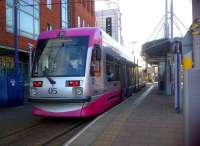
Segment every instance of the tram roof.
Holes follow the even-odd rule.
[[[109,42],[109,44],[115,48],[113,51],[117,51],[120,55],[122,57],[128,61],[131,62],[133,62],[133,58],[129,55],[131,54],[126,54],[123,49],[123,46],[122,46],[111,37],[107,34],[100,28],[96,27],[81,27],[79,28],[72,28],[56,29],[51,31],[45,32],[41,32],[38,39],[41,40],[43,39],[56,38],[62,34],[60,33],[64,33],[61,35],[66,36],[94,36],[99,33],[102,33],[103,37],[105,41]],[[98,39],[95,41],[99,41]]]
[[[93,33],[100,31],[100,29],[95,27],[83,27],[79,28],[72,28],[56,29],[51,31],[45,32],[40,33],[39,38],[40,39],[55,38],[59,36],[59,35],[68,36],[83,36],[87,35],[90,36],[95,34]]]

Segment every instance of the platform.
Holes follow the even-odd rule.
[[[175,112],[174,107],[174,98],[170,96],[162,95],[157,89],[157,84],[152,84],[147,87],[140,92],[134,95],[112,109],[97,118],[75,136],[64,144],[66,146],[183,146],[184,138],[184,127],[183,114],[179,114]]]

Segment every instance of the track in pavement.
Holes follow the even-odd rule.
[[[12,133],[0,137],[0,146],[48,146],[54,145],[52,146],[61,145],[64,143],[79,131],[91,121],[93,119],[55,119],[45,118],[44,120],[26,128],[22,129],[20,129]]]

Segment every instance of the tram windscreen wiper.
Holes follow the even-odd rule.
[[[48,70],[45,66],[45,70],[43,72],[44,76],[47,78],[50,83],[51,85],[52,83],[52,85],[56,83],[56,81],[54,81],[49,75]]]

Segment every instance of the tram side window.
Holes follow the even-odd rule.
[[[99,45],[94,45],[94,47],[92,53],[91,61],[90,70],[90,75],[93,76],[100,76],[101,74],[101,49]]]
[[[115,71],[116,77],[115,75],[116,80],[120,80],[120,72],[119,68],[120,70],[119,66],[120,68],[118,61],[116,61],[115,66]]]
[[[131,84],[134,85],[134,66],[132,64],[131,69]]]
[[[128,67],[128,83],[129,87],[130,85],[134,85],[134,66],[130,65]]]
[[[112,56],[108,55],[106,55],[106,71],[107,81],[118,81],[120,80],[119,65],[118,61],[115,60]]]
[[[132,75],[131,66],[129,64],[128,69],[128,85],[130,86],[132,82]]]

